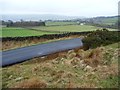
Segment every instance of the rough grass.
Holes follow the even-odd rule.
[[[44,82],[39,80],[40,79],[34,78],[30,78],[32,79],[21,81],[23,82],[17,83],[19,84],[14,87],[15,88],[44,88],[48,85]],[[12,88],[13,88],[13,87],[12,86]]]
[[[45,87],[48,88],[93,88],[97,87],[98,88],[117,88],[118,86],[118,55],[119,57],[118,53],[120,50],[117,48],[112,48],[113,45],[111,45],[111,48],[104,47],[100,47],[93,49],[87,50],[85,51],[81,49],[72,50],[58,53],[50,55],[43,57],[35,58],[29,61],[24,62],[22,63],[7,67],[3,68],[3,87],[9,87],[16,88],[14,87],[27,88],[32,88],[30,87],[39,88]],[[111,62],[110,64],[108,64],[104,62],[109,62],[109,58]],[[106,57],[106,55],[108,56],[110,57]],[[105,54],[108,53],[110,54]],[[111,56],[112,53],[112,58]],[[87,62],[85,61],[88,60]]]
[[[48,43],[49,42],[61,40],[74,38],[79,37],[83,38],[85,36],[72,35],[72,36],[60,38],[58,39],[46,39],[40,38],[42,39],[34,38],[26,40],[16,41],[6,41],[2,42],[2,48],[0,48],[0,50],[6,50],[18,48],[28,46],[39,44],[44,43]]]
[[[102,46],[95,48],[93,48],[86,50],[78,48],[78,49],[61,52],[46,56],[42,57],[35,58],[29,61],[28,61],[18,64],[11,66],[7,66],[9,67],[2,68],[3,72],[3,77],[2,75],[3,83],[3,87],[6,88],[12,87],[13,88],[18,87],[25,88],[32,88],[30,87],[38,88],[36,87],[42,88],[41,85],[42,85],[46,88],[117,88],[118,86],[118,57],[120,57],[120,49],[116,46],[119,44],[115,43],[111,43],[113,44],[107,43],[106,46]]]

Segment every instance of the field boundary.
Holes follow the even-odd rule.
[[[33,36],[19,37],[0,37],[0,41],[4,42],[9,41],[21,41],[29,39],[36,39],[34,38],[39,39],[56,39],[54,38],[58,39],[57,38],[67,37],[71,35],[85,35],[90,33],[94,31],[90,31],[88,32],[72,32],[59,34],[51,34],[47,35],[47,34],[40,36]]]

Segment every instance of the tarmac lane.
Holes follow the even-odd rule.
[[[0,56],[1,54],[0,58],[2,59],[1,61],[3,62],[0,62],[0,66],[3,67],[10,65],[16,64],[27,60],[30,60],[31,58],[44,56],[47,55],[58,52],[72,49],[80,47],[84,46],[83,45],[82,40],[79,38],[75,38],[73,39],[61,40],[47,43],[43,44],[39,44],[25,47],[14,49],[0,52]]]

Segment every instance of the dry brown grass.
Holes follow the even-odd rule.
[[[80,59],[76,57],[71,60],[71,63],[74,67],[74,65],[78,65],[80,61]]]
[[[54,80],[58,80],[61,79],[61,78],[65,72],[61,70],[57,72],[56,72],[54,76]]]
[[[67,90],[71,89],[72,88],[76,88],[75,84],[73,82],[69,82],[66,86],[65,88],[69,88]]]
[[[71,36],[59,38],[51,39],[46,39],[42,38],[38,39],[39,38],[33,38],[25,40],[19,41],[4,41],[2,42],[2,46],[1,50],[7,50],[21,47],[28,46],[35,44],[37,44],[51,40],[61,40],[75,38],[79,37],[83,38],[85,36],[75,35],[71,35]]]
[[[95,67],[101,64],[103,57],[102,51],[101,48],[97,48],[93,50],[92,50],[89,55],[90,56],[83,61],[88,65],[93,66],[91,67]]]
[[[2,50],[8,50],[9,49],[22,47],[27,46],[34,44],[37,44],[38,43],[47,41],[49,39],[31,39],[33,40],[29,40],[17,41],[6,41],[2,42]]]
[[[47,87],[47,84],[45,82],[41,81],[36,78],[31,78],[33,79],[25,80],[21,82],[16,85],[14,86],[16,87],[12,86],[15,88],[43,88]]]
[[[72,50],[61,52],[53,54],[43,57],[35,58],[31,60],[24,63],[23,63],[9,67],[10,69],[7,71],[12,71],[11,73],[13,76],[10,82],[13,82],[14,88],[52,88],[50,87],[59,88],[75,88],[80,87],[78,88],[83,88],[108,87],[116,86],[118,85],[114,82],[117,78],[113,78],[118,76],[118,72],[117,57],[112,59],[113,61],[110,65],[106,65],[103,63],[104,61],[103,57],[105,53],[103,52],[108,51],[108,53],[112,53],[106,49],[99,47],[100,48],[86,50],[86,51],[82,49]],[[19,81],[14,82],[15,80],[18,76],[21,77],[21,76],[24,78]],[[115,51],[115,55],[113,54],[112,58],[117,55],[118,57],[118,51],[119,50]],[[36,78],[30,78],[32,77],[38,77]],[[8,74],[9,77],[9,73],[4,73],[7,74]],[[6,78],[6,76],[4,80],[5,82]],[[16,71],[18,73],[20,74],[17,74],[16,73]],[[7,86],[9,87],[10,86],[11,88],[11,85]],[[103,81],[102,83],[101,85],[101,81]],[[25,73],[20,73],[22,72],[24,72]],[[14,76],[16,74],[15,78]],[[113,84],[110,83],[113,82]],[[110,76],[110,80],[109,78]]]
[[[110,64],[112,65],[108,67],[109,66],[102,66],[97,68],[97,71],[100,73],[102,74],[98,76],[101,77],[99,78],[105,79],[109,76],[115,77],[113,76],[118,76],[118,65],[114,64]]]

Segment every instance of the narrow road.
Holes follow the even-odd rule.
[[[83,44],[80,38],[73,38],[75,39],[62,40],[48,43],[44,44],[40,44],[32,46],[25,47],[11,50],[0,52],[1,55],[0,58],[2,58],[1,62],[2,61],[1,63],[0,61],[0,66],[4,66],[2,67],[6,66],[22,62],[27,60],[31,60],[29,59],[36,57],[43,56],[57,52],[64,51],[64,50],[68,50],[76,48],[83,46]]]

